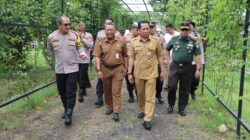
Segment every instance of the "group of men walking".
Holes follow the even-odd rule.
[[[178,105],[179,113],[182,117],[186,115],[185,109],[187,105],[192,83],[192,77],[197,80],[200,76],[201,62],[201,49],[197,42],[199,42],[199,37],[191,34],[190,30],[193,26],[191,21],[185,21],[180,24],[180,35],[176,34],[171,24],[166,26],[167,32],[165,37],[157,35],[154,31],[155,25],[148,21],[144,20],[132,25],[130,34],[123,38],[116,30],[116,26],[111,19],[106,19],[104,23],[104,30],[99,31],[96,38],[95,47],[91,33],[86,32],[83,22],[78,23],[76,32],[70,30],[70,19],[65,16],[61,16],[58,21],[58,30],[49,35],[48,40],[48,48],[55,62],[55,69],[57,85],[58,90],[65,110],[62,117],[65,119],[65,124],[69,126],[72,122],[72,114],[76,100],[77,84],[79,80],[79,94],[78,98],[79,102],[83,102],[83,96],[86,95],[86,88],[91,87],[87,73],[90,60],[90,51],[94,45],[93,53],[98,81],[96,87],[97,98],[96,105],[102,105],[105,103],[106,108],[105,115],[113,114],[112,118],[115,122],[120,120],[119,114],[121,110],[121,92],[122,82],[125,76],[129,97],[129,102],[133,103],[135,99],[134,92],[135,90],[140,111],[137,117],[143,119],[143,125],[145,129],[150,130],[152,126],[152,121],[156,97],[161,105],[164,101],[161,94],[164,78],[168,70],[168,103],[167,112],[173,113],[176,97],[177,84],[179,83],[179,98]],[[192,98],[195,99],[194,90],[192,92]],[[193,63],[195,67],[193,69],[192,62],[194,59]],[[193,89],[198,85],[195,84]],[[104,102],[103,100],[103,92],[104,94]]]

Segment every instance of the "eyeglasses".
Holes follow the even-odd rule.
[[[189,31],[189,29],[184,29],[186,28],[182,29],[179,30],[183,31]]]
[[[71,23],[70,23],[66,23],[68,24],[62,24],[66,27],[71,25]]]

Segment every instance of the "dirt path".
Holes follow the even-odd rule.
[[[156,107],[153,122],[153,127],[151,131],[145,131],[141,124],[142,124],[143,120],[137,118],[137,114],[139,113],[139,109],[136,103],[128,103],[128,94],[125,87],[125,81],[123,82],[122,97],[122,111],[120,115],[120,122],[115,122],[111,119],[112,115],[110,116],[104,115],[105,107],[98,108],[93,105],[96,98],[95,89],[96,81],[92,81],[92,88],[88,90],[88,95],[85,96],[84,103],[77,103],[73,115],[73,125],[67,128],[64,124],[64,120],[60,118],[63,109],[59,99],[53,99],[53,103],[49,109],[32,113],[30,116],[24,119],[24,123],[18,128],[12,131],[4,131],[0,132],[0,140],[39,140],[202,140],[220,140],[219,136],[205,132],[202,132],[196,127],[195,120],[197,114],[193,111],[187,109],[188,114],[185,118],[177,114],[177,110],[175,107],[175,112],[172,114],[168,114],[166,110],[166,103],[162,104],[156,103]],[[162,93],[166,102],[166,90]]]

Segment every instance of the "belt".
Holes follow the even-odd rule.
[[[118,64],[108,65],[103,63],[104,66],[111,69],[114,68],[115,68],[119,66],[123,64]]]
[[[180,67],[184,67],[185,66],[193,64],[191,62],[189,63],[180,63],[172,61],[174,62],[172,63]]]

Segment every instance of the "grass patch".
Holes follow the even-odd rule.
[[[20,126],[23,120],[29,113],[29,112],[33,112],[37,110],[41,110],[46,109],[49,107],[48,100],[49,97],[52,97],[56,95],[57,91],[55,86],[53,84],[45,89],[42,89],[42,90],[35,93],[27,98],[17,101],[5,107],[0,110],[0,128],[10,130],[17,128]]]

